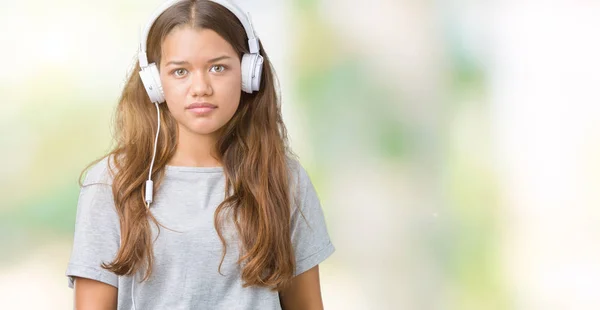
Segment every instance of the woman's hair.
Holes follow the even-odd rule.
[[[264,67],[259,91],[252,94],[242,93],[239,106],[232,119],[219,130],[220,134],[215,148],[217,159],[224,165],[226,199],[215,210],[214,223],[223,247],[219,273],[226,254],[227,245],[220,226],[227,216],[232,216],[238,235],[242,254],[237,263],[243,266],[240,274],[245,286],[267,286],[274,290],[280,290],[290,282],[296,267],[290,233],[290,203],[288,156],[293,155],[288,147],[287,134],[281,115],[275,77],[270,61],[261,45],[261,54],[264,59]],[[115,146],[107,155],[114,163],[114,171],[109,163],[109,169],[114,176],[112,186],[113,196],[121,227],[121,244],[114,260],[102,267],[118,275],[132,275],[143,267],[145,271],[144,281],[152,274],[153,258],[152,234],[148,217],[158,226],[161,225],[144,204],[144,186],[149,170],[154,138],[157,129],[156,109],[149,99],[138,74],[140,68],[138,63],[130,73],[115,111]],[[245,30],[235,15],[225,8],[210,1],[183,1],[166,10],[156,21],[151,28],[147,42],[148,62],[160,63],[161,45],[167,35],[176,27],[189,26],[198,29],[212,29],[230,44],[240,57],[249,52]],[[165,103],[160,106],[161,120],[161,129],[154,168],[152,172],[156,188],[163,182],[165,167],[174,154],[177,146],[177,124]],[[90,164],[82,173],[102,158]]]

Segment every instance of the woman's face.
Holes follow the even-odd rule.
[[[209,29],[195,29],[188,26],[174,28],[166,37],[162,45],[162,53],[159,71],[167,106],[178,123],[180,131],[185,130],[192,134],[212,136],[232,118],[239,105],[241,93],[241,63],[239,57],[231,45],[214,31]]]

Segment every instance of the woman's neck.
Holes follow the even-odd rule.
[[[185,130],[179,130],[178,141],[175,153],[168,163],[167,165],[174,166],[205,167],[218,167],[222,165],[216,157],[215,147],[216,141],[215,135],[200,135],[189,132]]]

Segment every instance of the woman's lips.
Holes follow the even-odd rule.
[[[194,108],[189,108],[188,110],[196,114],[206,114],[211,112],[217,108],[215,107],[198,107]]]
[[[217,108],[215,105],[208,103],[202,102],[204,103],[194,103],[188,106],[187,109],[196,114],[207,114],[213,111]]]

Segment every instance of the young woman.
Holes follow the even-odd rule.
[[[334,252],[318,197],[308,175],[289,149],[271,64],[255,34],[248,16],[235,5],[224,0],[168,1],[153,15],[145,29],[140,46],[139,63],[131,74],[123,90],[116,112],[116,146],[108,155],[91,164],[82,183],[78,202],[73,249],[66,273],[70,287],[75,288],[75,309],[322,309],[318,264]]]

